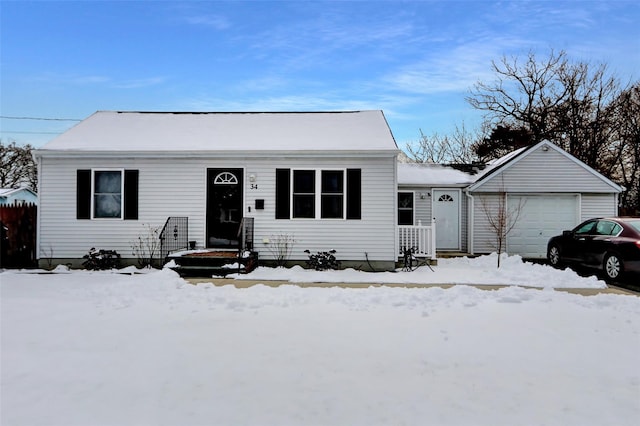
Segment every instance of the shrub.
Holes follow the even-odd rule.
[[[308,250],[303,251],[308,254],[309,258],[306,262],[309,267],[319,271],[328,270],[335,270],[340,268],[340,261],[337,260],[335,256],[336,250],[324,251],[318,251],[317,253],[313,254]]]
[[[147,224],[143,224],[144,229],[143,233],[138,236],[136,240],[131,243],[134,257],[136,256],[140,267],[152,267],[159,262],[160,251],[161,247],[159,235],[160,231],[160,226],[154,226]]]
[[[86,269],[93,270],[106,270],[116,268],[119,266],[120,256],[115,250],[98,250],[92,247],[87,254],[83,256],[84,260],[83,265]]]
[[[288,260],[293,248],[293,246],[296,242],[294,236],[286,233],[282,233],[278,235],[271,235],[270,239],[270,243],[268,246],[269,249],[276,262],[276,266],[279,267],[285,266]]]

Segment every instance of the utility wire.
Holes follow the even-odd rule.
[[[36,117],[14,116],[8,116],[0,115],[0,118],[5,119],[27,120],[53,121],[82,121],[82,119],[66,118],[54,118]]]
[[[17,134],[54,134],[56,135],[62,133],[62,131],[58,132],[49,132],[29,131],[16,131],[4,130],[0,130],[0,133]]]

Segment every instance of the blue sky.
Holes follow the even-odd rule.
[[[604,62],[623,82],[640,79],[640,7],[636,1],[231,1],[110,1],[43,1],[37,2],[0,0],[1,71],[0,113],[3,117],[84,118],[98,110],[193,111],[289,111],[383,109],[400,148],[419,138],[421,128],[426,134],[447,134],[463,121],[468,129],[479,125],[482,116],[464,100],[475,81],[492,81],[491,61],[532,51],[543,57],[552,49],[564,49],[573,60]],[[1,139],[40,146],[74,124],[70,121],[0,119]]]

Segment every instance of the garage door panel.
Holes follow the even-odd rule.
[[[544,258],[546,254],[546,246],[549,238],[560,233],[564,230],[573,228],[577,224],[578,202],[578,197],[574,195],[550,196],[514,196],[510,195],[508,199],[508,207],[511,212],[515,212],[520,205],[520,214],[516,223],[507,238],[507,251],[511,254],[518,254],[526,258]]]

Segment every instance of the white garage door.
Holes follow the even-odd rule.
[[[578,224],[578,197],[574,195],[565,195],[553,196],[549,195],[533,196],[520,196],[508,195],[508,207],[512,212],[519,204],[521,208],[520,216],[514,227],[507,237],[507,253],[520,255],[524,258],[546,258],[546,248],[549,238],[555,235],[561,234],[563,230],[572,229]]]

